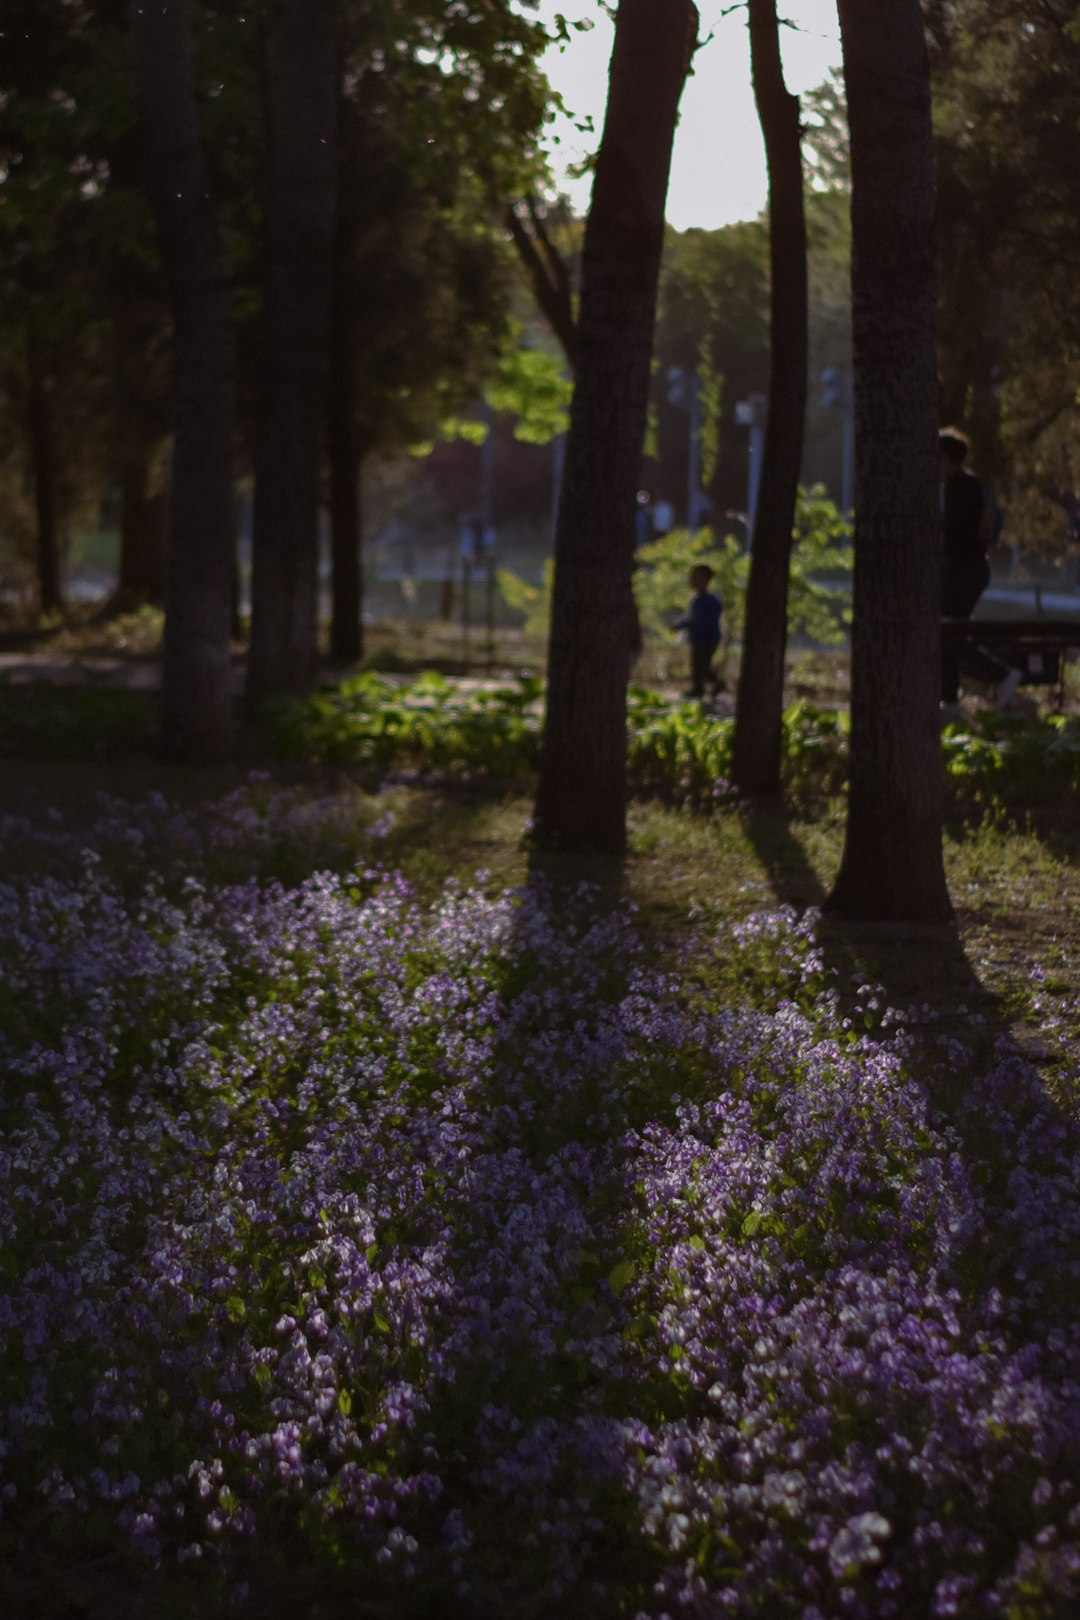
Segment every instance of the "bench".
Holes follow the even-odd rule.
[[[943,618],[941,622],[942,644],[959,651],[967,647],[981,647],[1021,673],[1020,686],[1057,686],[1056,703],[1060,708],[1064,697],[1064,673],[1067,653],[1080,649],[1080,621],[1040,619],[966,620]]]

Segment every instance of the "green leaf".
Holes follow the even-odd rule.
[[[617,1297],[621,1294],[635,1277],[636,1271],[634,1263],[629,1260],[622,1260],[614,1266],[608,1276],[608,1283],[613,1292]]]

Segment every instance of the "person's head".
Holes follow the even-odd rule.
[[[939,431],[938,442],[942,478],[946,478],[962,466],[966,458],[969,447],[969,440],[961,431],[953,427],[947,427]]]
[[[713,570],[708,564],[700,563],[693,566],[690,571],[689,578],[690,587],[696,592],[706,591],[713,576]]]

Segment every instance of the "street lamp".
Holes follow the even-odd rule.
[[[746,550],[752,550],[760,489],[767,410],[765,395],[756,393],[735,404],[735,425],[749,428],[747,514],[746,519]]]
[[[696,372],[687,375],[680,367],[672,366],[666,373],[668,403],[687,410],[689,421],[687,507],[687,528],[692,534],[700,528],[705,506],[705,498],[700,486],[701,438],[702,423],[700,378]]]

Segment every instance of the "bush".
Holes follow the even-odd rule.
[[[725,639],[738,641],[742,635],[750,560],[740,541],[730,535],[720,538],[708,527],[692,534],[687,529],[676,529],[640,549],[634,581],[634,593],[643,630],[661,637],[669,637],[672,623],[686,606],[689,568],[702,561],[714,569],[713,587],[723,602]],[[789,586],[788,634],[793,638],[805,638],[828,646],[842,643],[850,616],[850,596],[830,589],[820,576],[829,575],[834,583],[850,579],[851,553],[845,542],[846,523],[836,506],[825,496],[822,486],[799,490]],[[554,570],[551,560],[545,564],[542,585],[537,585],[502,567],[498,573],[499,588],[507,605],[522,615],[527,633],[547,634]]]
[[[286,700],[272,707],[267,716],[268,740],[274,751],[313,762],[372,767],[378,770],[400,765],[512,779],[535,766],[539,733],[538,714],[534,711],[542,690],[540,678],[522,675],[513,685],[467,691],[433,671],[404,686],[368,671],[338,685],[298,700]]]

